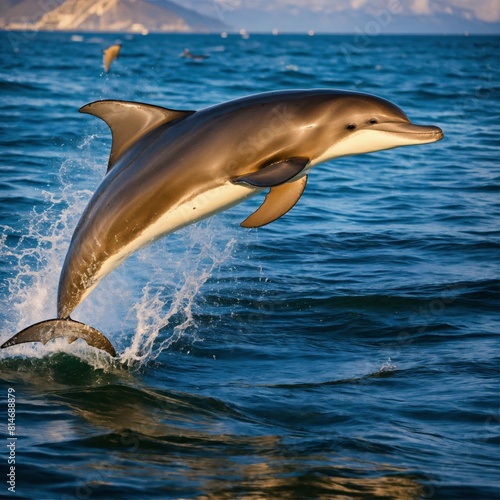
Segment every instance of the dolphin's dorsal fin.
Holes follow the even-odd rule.
[[[238,177],[232,180],[233,183],[238,184],[246,184],[252,187],[273,187],[288,182],[301,172],[306,167],[309,162],[309,158],[299,157],[293,157],[266,166],[255,172]]]
[[[306,186],[307,180],[307,175],[295,181],[279,185],[271,188],[262,205],[256,211],[240,224],[243,227],[251,228],[263,226],[279,218],[289,211],[299,200]]]
[[[108,172],[113,167],[117,160],[130,146],[147,133],[157,127],[168,122],[191,115],[196,111],[175,110],[137,102],[113,100],[101,100],[86,105],[79,109],[80,112],[90,114],[98,117],[107,123],[111,130],[112,134],[112,144],[110,156],[108,164]]]

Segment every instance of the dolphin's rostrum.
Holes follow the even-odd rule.
[[[414,125],[402,110],[388,101],[368,94],[336,90],[319,89],[280,91],[254,95],[195,111],[179,111],[136,102],[103,100],[86,105],[79,111],[97,116],[109,125],[113,138],[107,173],[88,204],[75,230],[60,276],[56,319],[35,324],[20,332],[1,346],[6,347],[24,342],[40,341],[44,343],[55,337],[65,337],[71,342],[78,338],[115,356],[115,350],[107,338],[95,329],[70,319],[70,315],[102,279],[137,249],[182,227],[221,211],[265,190],[270,189],[262,205],[240,225],[247,227],[259,227],[278,219],[295,205],[305,189],[308,172],[313,166],[334,158],[405,146],[436,142],[444,137],[439,127]]]

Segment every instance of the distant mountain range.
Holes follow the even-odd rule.
[[[500,0],[305,0],[174,0],[186,7],[219,19],[237,30],[244,29],[250,32],[269,32],[273,31],[305,33],[309,31],[352,34],[369,37],[385,34],[448,34],[479,33],[500,34]],[[151,0],[159,3],[163,0]]]
[[[132,32],[136,33],[163,32],[211,32],[229,29],[221,20],[213,18],[183,7],[167,0],[163,0],[159,3],[153,3],[146,0],[52,0],[48,1],[30,0],[2,0],[0,14],[0,29],[11,30],[69,31],[90,32]]]
[[[245,30],[251,32],[317,32],[354,34],[363,37],[394,33],[448,34],[453,33],[500,33],[500,0],[441,0],[437,2],[430,0],[163,0],[0,0],[0,29],[64,31],[137,32],[213,32]]]

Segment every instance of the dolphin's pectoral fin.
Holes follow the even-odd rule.
[[[238,177],[231,181],[235,184],[246,184],[253,187],[273,187],[288,182],[305,169],[305,168],[309,162],[309,158],[295,157],[268,165],[255,172]]]
[[[0,346],[4,348],[23,343],[30,342],[40,342],[45,345],[49,341],[59,337],[63,337],[67,339],[68,343],[72,343],[79,338],[84,339],[89,345],[105,351],[112,356],[116,357],[116,352],[110,341],[102,334],[97,330],[83,323],[78,322],[68,318],[69,319],[54,319],[41,322],[30,326],[18,333]]]
[[[113,166],[117,160],[130,146],[147,133],[161,125],[177,119],[185,117],[195,113],[195,111],[175,110],[147,104],[136,102],[113,100],[102,100],[94,102],[88,104],[79,109],[80,112],[90,114],[98,117],[108,124],[112,133],[112,144],[110,156],[108,164],[108,172]]]
[[[260,227],[276,220],[288,212],[299,200],[306,186],[307,180],[307,175],[295,181],[272,187],[266,197],[262,205],[256,211],[240,224],[242,227],[251,228]]]

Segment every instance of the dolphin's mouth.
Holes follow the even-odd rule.
[[[435,142],[444,138],[444,134],[441,128],[433,125],[416,125],[410,122],[386,122],[374,126],[372,129],[392,134],[399,134],[404,135],[409,138],[412,138]]]

